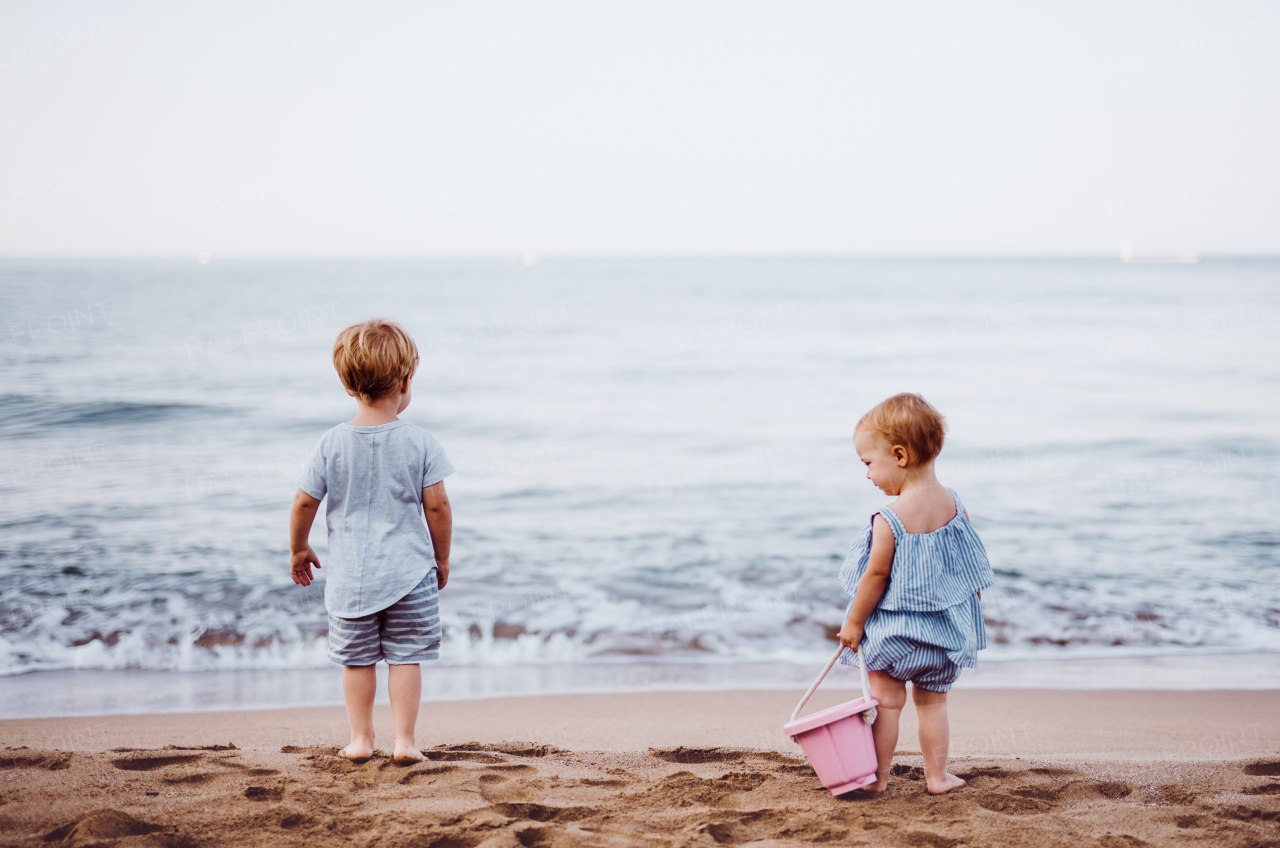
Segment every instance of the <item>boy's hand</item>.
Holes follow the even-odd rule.
[[[857,625],[847,619],[843,626],[837,635],[839,640],[843,647],[856,650],[862,640],[864,628],[862,625]]]
[[[309,532],[321,501],[300,489],[295,494],[290,515],[291,576],[294,583],[305,587],[311,583],[313,578],[311,570],[312,564],[316,569],[321,567],[317,557],[308,542]]]
[[[291,575],[293,582],[304,587],[310,585],[313,579],[313,575],[311,569],[313,565],[317,569],[321,568],[318,558],[309,545],[305,549],[291,554]]]
[[[444,483],[440,481],[422,490],[422,502],[437,569],[438,589],[443,589],[448,582],[452,531],[452,511]]]

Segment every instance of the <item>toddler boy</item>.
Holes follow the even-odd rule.
[[[415,742],[415,726],[421,695],[420,663],[437,659],[441,635],[438,594],[448,581],[452,518],[443,479],[455,470],[437,441],[426,431],[397,417],[409,406],[411,383],[420,359],[416,346],[402,327],[388,320],[371,319],[342,330],[334,346],[333,360],[343,385],[360,407],[355,419],[326,431],[300,477],[290,516],[291,575],[294,582],[307,587],[320,564],[307,539],[317,510],[325,497],[329,552],[325,599],[329,622],[329,658],[344,666],[343,685],[352,738],[341,755],[360,762],[371,757],[374,743],[373,706],[376,687],[375,663],[386,660],[393,719],[393,760],[404,765],[424,759]]]

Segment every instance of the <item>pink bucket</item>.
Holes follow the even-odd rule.
[[[870,696],[869,683],[863,670],[863,696],[802,718],[795,718],[839,657],[838,651],[796,708],[791,721],[784,725],[784,732],[800,744],[808,760],[822,783],[835,796],[875,783],[878,766],[872,729],[877,701]]]

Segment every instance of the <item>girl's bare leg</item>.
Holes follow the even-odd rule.
[[[342,756],[355,760],[366,760],[372,755],[375,736],[373,724],[373,707],[376,688],[376,674],[374,665],[366,666],[343,666],[343,684],[344,696],[351,729],[351,743],[339,752]]]
[[[928,791],[933,794],[942,794],[965,784],[964,780],[946,770],[949,747],[949,722],[947,712],[947,694],[913,686],[912,693],[918,716],[918,732],[924,764],[925,777]]]
[[[393,738],[394,744],[393,759],[398,763],[418,762],[425,759],[416,746],[415,735],[416,723],[421,697],[421,673],[418,663],[389,666],[388,686],[393,718]]]
[[[863,788],[875,792],[883,792],[887,787],[898,737],[900,716],[906,700],[905,683],[893,678],[885,672],[871,670],[869,675],[873,697],[878,701],[876,721],[873,725],[873,735],[878,762],[877,782]]]

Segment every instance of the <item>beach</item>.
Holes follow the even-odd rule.
[[[532,266],[503,260],[7,260],[0,263],[0,306],[30,329],[2,349],[0,526],[0,845],[204,845],[515,846],[682,844],[1057,845],[1275,845],[1280,811],[1280,600],[1274,531],[1276,442],[1275,259],[1222,259],[1186,267],[1132,266],[1101,259],[545,259]],[[402,769],[381,756],[357,765],[335,756],[348,737],[339,676],[328,657],[324,585],[292,586],[282,536],[297,474],[321,434],[353,413],[330,365],[334,335],[346,324],[377,313],[395,316],[415,335],[424,360],[405,419],[435,434],[459,470],[447,483],[456,511],[455,570],[442,598],[442,662],[428,672],[417,736],[429,762]],[[924,793],[913,709],[906,709],[889,793],[832,798],[780,728],[828,655],[849,599],[835,580],[845,552],[882,501],[848,441],[853,424],[872,404],[901,389],[921,390],[953,424],[937,468],[971,513],[997,574],[982,600],[990,647],[951,692],[953,770],[969,784],[944,798]],[[837,668],[810,706],[815,711],[853,696],[856,674]],[[376,706],[381,745],[390,741],[390,709]]]
[[[0,83],[8,129],[0,139],[0,829],[0,848],[468,848],[868,846],[923,848],[1280,848],[1280,246],[1272,152],[1280,141],[1280,3],[1015,4],[451,3],[163,3],[108,3],[0,2]],[[913,684],[899,723],[896,683],[870,711],[871,674]]]
[[[944,797],[924,793],[912,707],[905,709],[894,778],[883,797],[859,792],[836,798],[826,791],[781,728],[800,693],[778,690],[533,696],[424,703],[418,727],[427,763],[400,768],[381,755],[357,765],[334,755],[347,736],[342,707],[9,720],[0,724],[0,845],[153,846],[250,845],[484,846],[799,844],[813,843],[922,846],[997,845],[1166,845],[1264,846],[1280,842],[1280,690],[991,690],[958,690],[951,695],[952,769],[969,783]],[[808,709],[832,705],[855,695],[852,691],[820,690]],[[389,741],[390,711],[380,705],[376,717],[381,742]]]

